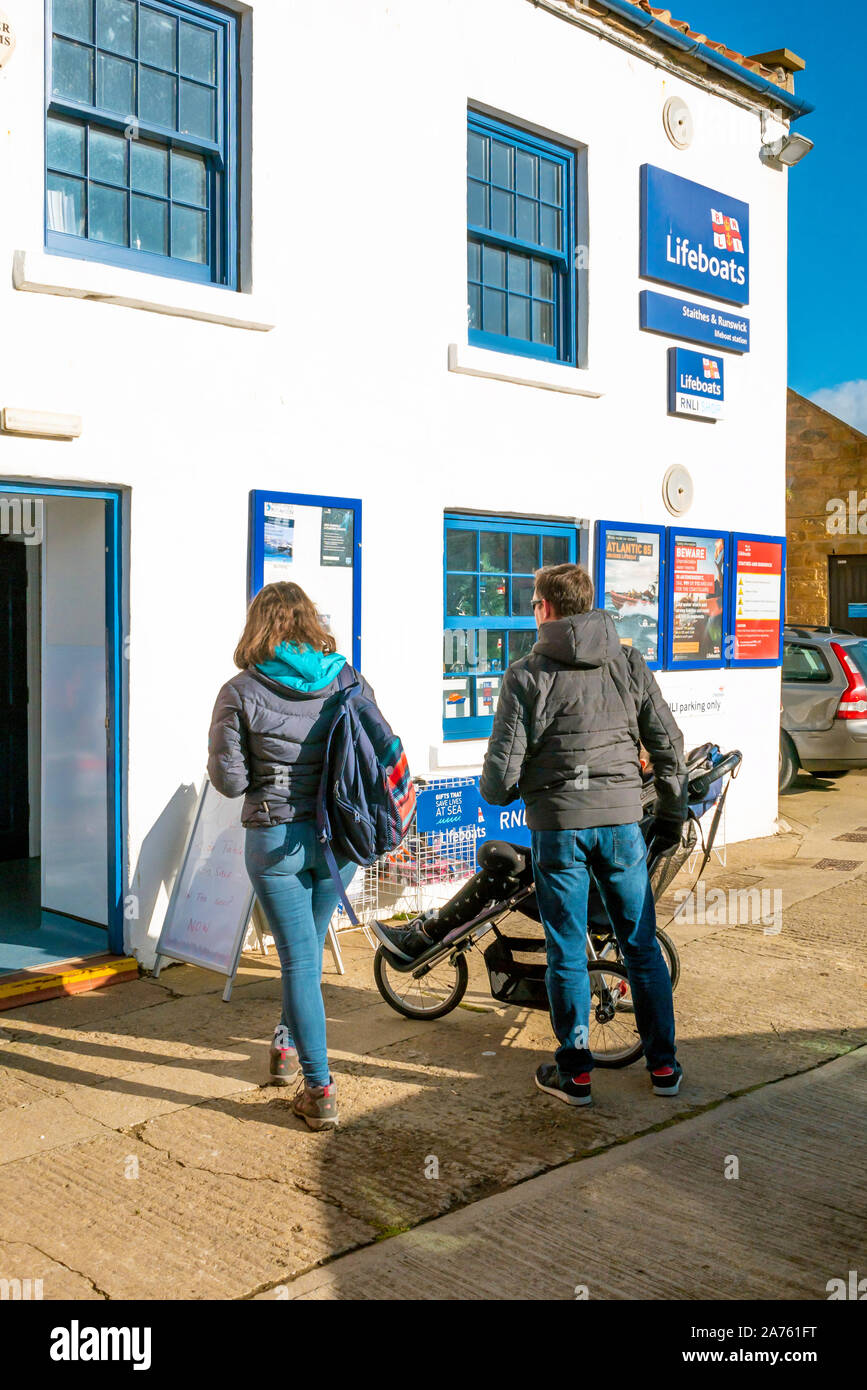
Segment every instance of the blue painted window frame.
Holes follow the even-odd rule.
[[[264,587],[264,527],[266,502],[313,507],[352,509],[353,514],[353,648],[350,662],[356,670],[360,669],[361,658],[362,532],[362,499],[279,492],[264,490],[251,490],[249,497],[249,531],[247,595],[248,603]],[[316,602],[316,593],[310,595]],[[297,576],[289,576],[297,582]]]
[[[578,554],[578,530],[573,524],[529,517],[497,517],[459,513],[446,513],[444,518],[443,571],[443,633],[452,630],[478,630],[537,631],[534,616],[462,616],[450,617],[447,611],[448,537],[449,531],[508,532],[512,535],[519,534],[564,537],[568,540],[568,562],[576,563]],[[488,737],[493,726],[493,716],[474,713],[458,719],[442,719],[444,741],[449,742]],[[471,679],[482,674],[496,677],[505,673],[488,671],[481,673],[468,664],[465,678]],[[453,573],[475,574],[477,579],[477,604],[478,609],[478,577],[489,572],[477,569],[473,571],[453,571]],[[474,681],[471,685],[471,699],[475,708],[476,690]],[[519,576],[525,575],[526,571],[518,571]]]
[[[553,143],[513,125],[470,111],[468,115],[467,131],[493,137],[524,151],[558,162],[562,169],[562,209],[565,243],[561,251],[512,236],[506,236],[470,222],[468,213],[467,234],[468,250],[471,242],[533,255],[537,259],[549,261],[554,269],[554,312],[555,344],[547,345],[489,332],[468,325],[468,344],[512,354],[574,366],[577,362],[576,324],[577,320],[575,246],[576,211],[575,207],[576,167],[575,151]],[[470,176],[468,167],[467,174],[468,193]],[[491,183],[490,170],[487,182]]]
[[[45,85],[45,182],[44,227],[46,250],[56,254],[104,263],[168,277],[235,290],[238,284],[238,58],[237,15],[197,0],[146,0],[147,8],[206,25],[216,33],[216,139],[212,141],[140,120],[135,112],[124,116],[96,105],[89,105],[52,94],[52,49],[54,0],[46,0]],[[48,166],[47,125],[49,116],[66,118],[88,128],[92,126],[116,133],[127,130],[131,116],[135,116],[137,135],[172,148],[204,155],[208,171],[208,262],[203,264],[113,244],[50,229],[48,217]],[[138,22],[136,26],[136,107],[139,97]],[[90,44],[76,40],[96,53],[95,36]],[[138,16],[144,0],[136,0]],[[91,0],[95,25],[95,0]]]
[[[729,539],[729,560],[730,578],[727,611],[727,628],[730,638],[727,649],[730,653],[726,663],[728,667],[774,668],[782,665],[784,644],[783,639],[785,608],[786,576],[786,540],[785,536],[737,532],[731,532]],[[777,657],[756,659],[735,657],[735,617],[737,570],[737,544],[740,540],[781,546],[781,565],[779,623],[779,640]]]
[[[705,529],[687,525],[668,527],[667,570],[665,593],[665,642],[664,649],[666,670],[698,670],[721,669],[727,665],[726,653],[729,648],[729,602],[731,539],[730,533],[721,529]],[[677,537],[695,537],[701,539],[722,539],[724,544],[723,557],[722,633],[721,653],[717,659],[674,661],[672,648],[674,623],[673,616],[674,601],[673,594],[674,571],[673,552]]]
[[[633,523],[598,520],[596,524],[594,576],[594,594],[597,608],[604,608],[605,578],[605,555],[608,532],[633,532],[657,536],[659,544],[660,573],[658,593],[657,616],[658,628],[657,641],[658,659],[646,662],[649,669],[655,671],[662,668],[667,628],[666,617],[666,582],[668,555],[666,540],[666,530],[665,526],[643,523]],[[600,596],[604,602],[599,602]]]

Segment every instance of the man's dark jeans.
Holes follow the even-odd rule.
[[[591,996],[586,954],[587,911],[591,869],[610,918],[629,977],[637,1027],[643,1042],[648,1069],[675,1066],[675,1027],[670,976],[656,938],[656,914],[646,864],[646,846],[637,823],[584,829],[531,831],[536,894],[548,946],[546,983],[555,1035],[560,1045],[554,1056],[563,1079],[592,1070],[593,1060],[587,1047]]]

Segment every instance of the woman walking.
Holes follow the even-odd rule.
[[[276,943],[282,971],[282,1015],[270,1051],[270,1075],[275,1084],[288,1084],[303,1075],[292,1109],[314,1130],[333,1127],[338,1123],[336,1087],[328,1062],[321,975],[324,940],[339,897],[317,837],[315,813],[326,740],[343,682],[357,679],[363,695],[373,701],[372,688],[346,663],[308,595],[295,583],[269,583],[254,597],[233,659],[241,672],[225,684],[218,695],[210,729],[208,771],[213,785],[226,797],[246,796],[241,820],[246,829],[245,863]],[[337,857],[341,881],[347,885],[358,865]]]

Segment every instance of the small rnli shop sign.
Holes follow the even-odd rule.
[[[669,353],[669,413],[681,416],[717,420],[724,416],[724,360],[720,357],[680,348],[670,348]]]

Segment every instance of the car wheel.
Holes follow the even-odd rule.
[[[780,735],[779,756],[779,792],[785,792],[790,788],[796,777],[799,769],[797,755],[791,740],[785,732],[781,731]]]

